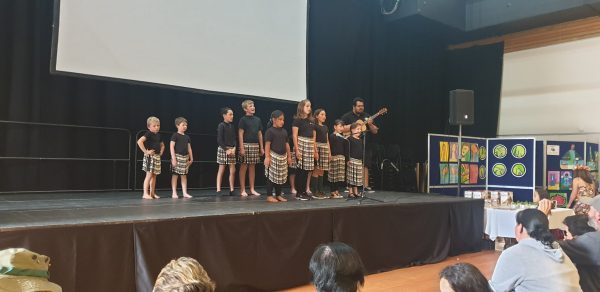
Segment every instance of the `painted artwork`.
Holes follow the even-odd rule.
[[[495,158],[501,159],[505,157],[507,153],[507,149],[505,145],[501,144],[495,145],[492,152]]]
[[[449,183],[452,184],[458,184],[458,165],[456,164],[450,164],[449,167],[450,172]]]
[[[461,184],[469,184],[470,179],[469,172],[470,169],[468,164],[461,164]]]
[[[524,145],[520,144],[515,144],[511,149],[511,153],[513,157],[517,159],[521,159],[525,157],[526,155],[526,148]]]
[[[462,143],[461,153],[461,157],[462,157],[461,161],[468,162],[472,161],[471,160],[471,156],[470,143]]]
[[[448,162],[449,158],[449,144],[450,143],[441,141],[439,142],[440,152],[440,162]]]
[[[588,148],[586,157],[587,161],[587,165],[590,169],[590,171],[597,171],[598,169],[598,164],[599,154],[597,149],[593,149],[592,145],[587,145]]]
[[[445,163],[441,163],[440,166],[440,184],[444,185],[445,184],[449,184],[449,165]]]
[[[487,156],[487,150],[485,146],[481,146],[479,149],[479,159],[482,161],[486,160]]]
[[[524,164],[522,163],[515,163],[511,168],[511,174],[515,177],[523,177],[526,173],[526,168]]]
[[[560,188],[560,171],[548,171],[547,176],[547,189],[550,190],[559,190]]]
[[[471,159],[470,161],[475,163],[479,162],[479,145],[475,143],[471,144]]]
[[[584,164],[582,156],[578,153],[576,152],[575,148],[575,144],[571,144],[569,150],[568,150],[561,156],[560,163],[560,169],[574,169],[576,165],[582,165]]]
[[[485,165],[480,165],[479,168],[479,179],[484,180],[486,179],[487,173],[487,169]]]
[[[470,164],[469,167],[470,168],[469,173],[469,183],[472,184],[477,184],[478,182],[479,168],[477,164]]]
[[[570,190],[572,186],[573,177],[572,176],[572,172],[570,171],[561,171],[560,184],[560,189],[565,190],[569,189]]]
[[[556,201],[557,207],[559,207],[566,208],[567,206],[568,201],[567,198],[567,193],[561,192],[549,192],[549,197],[551,201]]]
[[[505,164],[501,163],[497,163],[492,166],[492,173],[497,177],[502,177],[506,174],[507,170],[507,168]]]
[[[449,160],[449,162],[457,162],[458,160],[458,143],[456,142],[451,142],[449,143],[450,147],[450,150],[449,155],[450,155]]]

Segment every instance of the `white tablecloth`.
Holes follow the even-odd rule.
[[[516,214],[523,209],[513,209],[491,208],[486,207],[484,217],[485,234],[487,234],[491,240],[495,240],[498,237],[507,237],[514,238],[514,228],[516,224]],[[572,209],[562,208],[557,208],[552,210],[551,214],[548,216],[550,229],[564,229],[564,225],[562,223],[565,217],[575,214]]]

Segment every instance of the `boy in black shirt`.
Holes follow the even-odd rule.
[[[345,183],[345,154],[344,150],[348,141],[343,136],[344,122],[338,119],[334,123],[334,132],[329,136],[329,140],[331,152],[331,160],[328,175],[328,180],[330,184],[330,198],[342,198],[339,191]]]
[[[218,146],[217,153],[217,162],[219,165],[216,181],[217,191],[219,194],[221,190],[221,182],[226,166],[229,165],[229,185],[230,189],[229,196],[233,195],[235,178],[235,169],[236,137],[234,127],[232,123],[233,121],[233,112],[230,108],[226,107],[220,110],[223,117],[223,122],[220,123],[217,130],[217,142]]]
[[[267,202],[283,202],[287,201],[282,195],[281,190],[282,186],[287,180],[287,173],[288,167],[291,163],[291,154],[290,147],[287,141],[288,139],[287,131],[282,128],[284,123],[284,114],[280,110],[276,110],[271,114],[272,126],[265,132],[265,146],[266,154],[264,162],[265,168],[265,175],[267,179]],[[276,196],[273,196],[273,187],[275,188]]]
[[[143,185],[143,199],[156,199],[160,198],[156,193],[156,176],[161,173],[161,157],[164,151],[165,145],[161,140],[159,132],[160,128],[160,120],[153,116],[152,116],[147,119],[147,127],[148,129],[142,137],[138,139],[137,143],[139,148],[144,154],[142,170],[146,172],[146,176]]]
[[[363,155],[363,142],[360,137],[361,133],[361,125],[355,121],[350,127],[352,135],[348,139],[347,162],[347,181],[350,187],[350,192],[348,196],[352,198],[359,196],[358,187],[361,187],[363,184],[363,163],[362,159]]]
[[[238,125],[239,152],[240,170],[239,174],[240,182],[240,188],[241,196],[247,196],[245,186],[246,170],[249,169],[249,176],[250,194],[258,196],[261,194],[255,191],[255,165],[260,162],[260,156],[264,156],[262,125],[260,118],[255,116],[255,108],[253,100],[246,100],[242,103],[242,107],[245,112],[245,116],[240,119]]]
[[[187,193],[187,175],[189,167],[192,163],[193,159],[191,144],[191,140],[189,136],[185,134],[188,126],[187,120],[182,117],[175,118],[175,124],[177,128],[177,132],[172,135],[170,145],[172,178],[171,182],[172,186],[172,198],[178,198],[177,189],[177,184],[178,176],[181,176],[181,184],[184,199],[193,197]]]

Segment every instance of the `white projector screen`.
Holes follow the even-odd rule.
[[[273,98],[294,101],[305,99],[307,94],[306,70],[308,0],[245,0],[241,1],[199,0],[59,0],[56,8],[53,61],[54,72],[79,74],[136,81],[208,91]]]

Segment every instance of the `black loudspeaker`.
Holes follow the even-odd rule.
[[[474,92],[470,90],[457,89],[450,91],[449,122],[452,125],[474,125]]]

